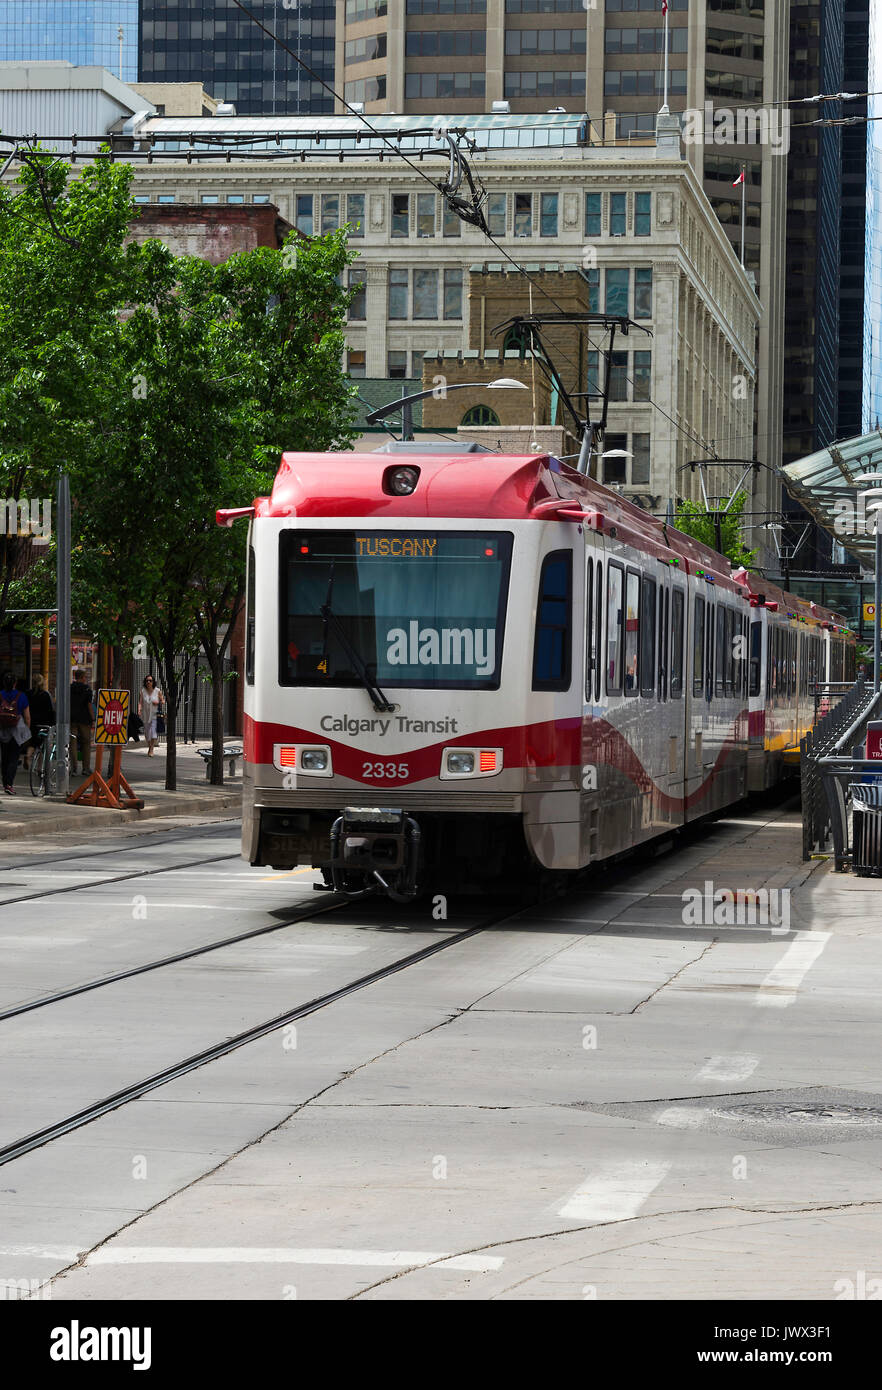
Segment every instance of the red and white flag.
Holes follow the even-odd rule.
[[[662,14],[666,17],[668,10],[668,0],[662,0]]]
[[[745,172],[746,171],[742,170],[737,179],[733,182],[732,186],[734,187],[744,183],[745,181]]]

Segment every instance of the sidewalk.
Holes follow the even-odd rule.
[[[123,747],[122,771],[136,795],[146,802],[143,810],[116,811],[112,809],[68,804],[53,798],[33,797],[30,792],[28,774],[20,762],[15,782],[15,796],[7,796],[0,789],[0,841],[112,826],[164,817],[177,816],[236,819],[240,815],[242,778],[240,758],[235,778],[228,777],[228,763],[224,764],[224,786],[215,787],[206,782],[204,761],[196,752],[196,748],[209,746],[210,740],[177,745],[177,791],[165,791],[165,742],[158,745],[152,758],[147,757],[144,740],[137,744],[130,742]],[[76,790],[85,779],[79,774],[71,778],[71,791]],[[103,766],[106,775],[110,755],[105,751]]]

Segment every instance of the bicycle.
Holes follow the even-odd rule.
[[[30,788],[32,796],[46,796],[50,790],[50,769],[57,759],[57,749],[56,730],[54,726],[40,726],[36,732],[38,743],[34,750],[29,770]]]

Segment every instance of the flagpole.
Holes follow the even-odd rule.
[[[668,63],[669,51],[668,11],[669,7],[668,0],[663,0],[662,7],[664,19],[664,65],[663,88],[663,104],[660,113],[669,114],[668,98],[669,62]]]
[[[741,175],[742,196],[741,201],[741,264],[744,268],[745,260],[745,225],[746,187],[745,166],[742,164]]]

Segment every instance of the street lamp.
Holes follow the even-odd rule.
[[[882,599],[882,523],[882,487],[876,486],[865,490],[858,495],[865,500],[865,512],[875,513],[875,564],[874,587],[875,614],[874,621],[874,691],[878,694],[880,690],[880,646],[882,646],[882,615],[879,610]],[[860,475],[854,479],[854,487],[869,483],[882,484],[882,473],[874,472]]]
[[[402,397],[366,415],[366,423],[375,424],[400,411],[402,415],[402,438],[410,441],[413,437],[412,417],[410,407],[415,403],[431,397],[442,399],[451,391],[463,389],[529,389],[526,384],[511,378],[500,378],[488,383],[455,383],[443,386],[440,391],[437,387]]]

